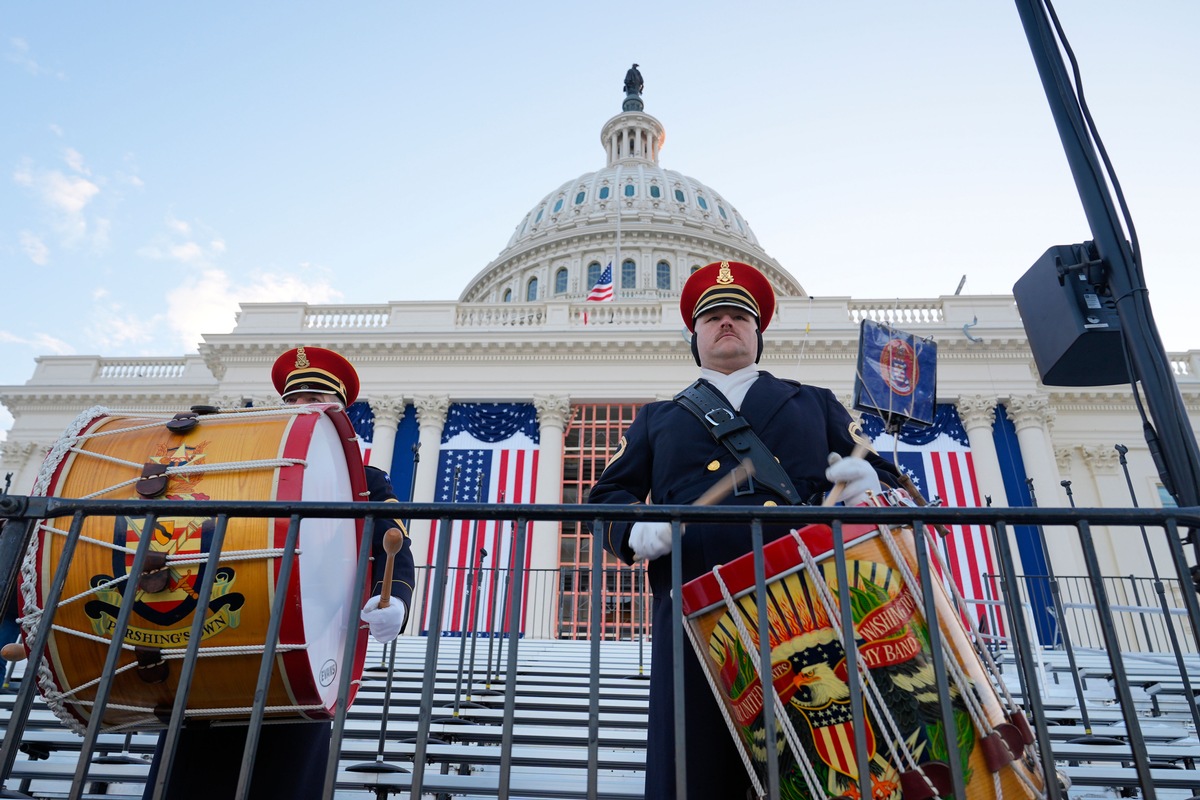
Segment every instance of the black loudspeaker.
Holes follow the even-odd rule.
[[[1105,266],[1095,251],[1093,242],[1056,246],[1049,248],[1016,283],[1013,292],[1042,382],[1054,386],[1101,386],[1130,382],[1123,349],[1121,327],[1114,300],[1108,289]]]

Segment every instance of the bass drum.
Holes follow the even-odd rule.
[[[276,654],[266,702],[268,719],[325,719],[333,717],[342,670],[352,670],[351,701],[366,658],[366,632],[357,628],[357,611],[365,598],[353,593],[363,521],[313,518],[302,521],[290,585],[276,582],[289,521],[285,518],[230,518],[205,618],[200,649],[187,704],[188,718],[242,722],[250,717],[273,600],[280,591],[286,593]],[[352,425],[339,406],[310,404],[199,415],[193,423],[123,415],[96,408],[82,416],[51,450],[34,493],[66,498],[127,499],[150,495],[169,500],[349,501],[366,499],[365,473]],[[136,548],[143,536],[151,536],[149,558],[162,568],[141,578],[101,726],[140,729],[161,727],[172,708],[216,521],[205,516],[159,516],[149,532],[144,516],[90,516],[84,520],[36,678],[49,707],[69,726],[79,731],[88,723]],[[21,571],[22,626],[28,647],[43,619],[47,593],[58,568],[71,517],[42,520],[32,539]],[[358,637],[354,664],[342,664],[347,636]]]
[[[683,595],[685,628],[756,782],[764,784],[769,751],[762,716],[764,697],[778,696],[775,745],[784,797],[812,800],[847,797],[893,800],[952,796],[953,789],[937,683],[948,678],[934,672],[911,528],[843,524],[848,582],[859,662],[867,667],[871,680],[848,675],[832,530],[826,525],[810,525],[764,547],[773,693],[764,690],[758,662],[760,639],[752,553],[685,584]],[[954,736],[966,785],[965,800],[1044,797],[1044,778],[1033,748],[1033,735],[1019,709],[1006,706],[994,689],[981,652],[977,650],[939,579],[934,581],[937,621],[949,674]],[[863,731],[872,786],[860,789],[850,688],[857,679],[866,704],[867,731]],[[870,504],[892,503],[898,494],[871,499]]]

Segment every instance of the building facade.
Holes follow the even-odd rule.
[[[1042,385],[1013,297],[961,295],[905,299],[811,298],[789,272],[765,251],[738,210],[712,187],[658,164],[666,135],[661,123],[628,98],[624,110],[601,126],[604,167],[562,183],[521,218],[505,250],[471,280],[457,300],[321,306],[298,303],[244,304],[231,333],[205,335],[196,354],[156,358],[42,356],[26,385],[0,387],[0,399],[16,420],[0,451],[0,474],[11,473],[13,493],[30,491],[44,456],[79,412],[94,406],[166,416],[198,404],[232,408],[278,403],[268,377],[276,355],[296,345],[325,346],[345,354],[359,369],[364,396],[351,412],[374,465],[390,470],[398,497],[415,501],[580,502],[641,403],[671,397],[694,379],[696,371],[678,314],[679,291],[692,270],[716,260],[751,262],[768,276],[780,297],[760,365],[776,375],[828,387],[851,406],[861,321],[871,319],[937,342],[938,429],[927,441],[899,441],[881,432],[876,441],[881,452],[911,450],[923,493],[953,505],[1029,505],[1031,488],[1041,506],[1129,506],[1131,489],[1138,505],[1155,508],[1168,501],[1144,441],[1142,423],[1128,386],[1069,388]],[[528,567],[563,574],[588,559],[582,530],[541,522],[534,529]],[[1097,530],[1106,575],[1150,575],[1152,552]],[[1200,418],[1200,350],[1169,356],[1193,424]],[[531,607],[529,614],[553,616],[556,636],[576,634],[565,582],[562,596]],[[1068,537],[1045,536],[1046,550],[1060,575],[1085,573]],[[1040,531],[1013,532],[1021,569],[1031,575],[1043,568]],[[985,575],[992,565],[967,531],[960,531],[961,575]],[[411,528],[417,564],[428,564],[437,533],[418,521]],[[587,295],[610,265],[614,299],[588,303]],[[506,532],[462,530],[455,537],[491,536],[493,559],[502,557]],[[453,558],[468,567],[477,547],[460,543]],[[1128,484],[1116,445],[1127,447]]]

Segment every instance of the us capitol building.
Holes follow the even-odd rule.
[[[475,498],[445,490],[450,453],[503,450],[526,455],[522,474],[486,489],[484,500],[550,503],[581,501],[641,403],[671,397],[697,375],[678,313],[678,294],[691,271],[715,260],[745,261],[765,272],[779,297],[760,366],[778,376],[828,387],[851,406],[861,321],[871,319],[937,342],[939,424],[945,423],[936,441],[896,446],[927,455],[924,493],[952,505],[1028,505],[1030,484],[1041,507],[1069,505],[1062,481],[1069,481],[1075,506],[1130,506],[1130,493],[1115,444],[1128,446],[1128,469],[1139,506],[1158,507],[1169,500],[1153,467],[1129,385],[1077,388],[1043,386],[1013,296],[956,295],[927,298],[810,297],[790,270],[770,256],[738,209],[720,191],[660,163],[666,137],[663,123],[644,111],[639,91],[630,90],[620,111],[599,129],[604,160],[597,170],[563,181],[520,218],[504,250],[468,283],[455,300],[367,304],[243,303],[232,333],[204,335],[196,353],[170,357],[43,356],[25,385],[0,387],[0,400],[16,420],[0,451],[0,474],[11,472],[13,493],[28,493],[46,453],[76,416],[92,406],[166,416],[198,404],[232,408],[279,403],[269,381],[271,363],[283,350],[299,345],[329,347],[349,357],[360,373],[364,395],[351,411],[360,435],[370,441],[370,463],[390,469],[398,497],[423,502]],[[529,567],[560,571],[588,562],[588,538],[575,525],[535,525]],[[1105,575],[1151,574],[1143,546],[1095,530]],[[1200,416],[1200,350],[1169,355],[1194,427]],[[1085,574],[1071,537],[1055,537],[1047,548],[1059,574]],[[429,562],[431,525],[415,521],[411,531],[418,566]],[[585,302],[591,288],[611,263],[615,295],[611,302]],[[1018,570],[1035,573],[1030,542],[1017,541]],[[957,488],[935,483],[936,464],[954,466]],[[561,611],[557,635],[570,634],[571,613]],[[880,452],[892,452],[892,439],[886,434],[876,441]],[[1013,264],[1014,280],[1029,265]]]

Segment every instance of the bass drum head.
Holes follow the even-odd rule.
[[[303,640],[306,644],[306,677],[311,679],[318,703],[329,709],[335,706],[347,636],[357,633],[357,624],[351,630],[350,619],[356,620],[362,599],[354,594],[359,538],[356,534],[359,524],[353,519],[307,518],[300,525],[298,569]],[[345,502],[354,497],[341,436],[328,415],[322,415],[313,429],[308,451],[307,466],[303,471],[302,500]],[[281,520],[286,536],[287,520]]]

